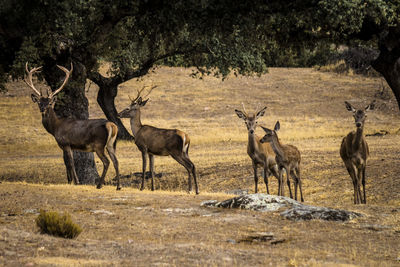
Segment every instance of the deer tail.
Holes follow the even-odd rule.
[[[190,143],[190,139],[188,135],[185,133],[179,130],[177,130],[177,134],[181,137],[182,141],[182,151],[187,154],[188,154],[189,150]]]
[[[107,149],[108,148],[112,146],[114,149],[115,151],[116,147],[116,140],[118,132],[118,127],[112,122],[108,122],[105,124],[108,134],[106,145]]]

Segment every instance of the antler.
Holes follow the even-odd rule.
[[[62,66],[58,65],[56,66],[59,68],[63,71],[65,72],[66,76],[62,85],[56,90],[49,95],[49,98],[51,98],[62,90],[66,84],[73,70],[73,65],[71,61],[71,69],[69,70]]]
[[[243,102],[242,101],[241,105],[242,103],[243,111],[247,117],[247,113],[248,114],[246,110]]]
[[[41,96],[42,95],[40,91],[35,88],[32,81],[32,75],[36,72],[42,68],[42,66],[34,68],[29,71],[28,66],[28,62],[26,62],[26,73],[28,75],[24,77],[24,80],[27,85],[39,96]]]
[[[149,96],[153,89],[157,87],[157,85],[153,86],[152,86],[146,95],[141,98],[147,98],[145,97]]]
[[[142,87],[143,88],[139,90],[138,88],[137,92],[138,92],[136,97],[134,98],[136,99],[132,99],[129,95],[129,98],[133,104],[135,102],[141,97],[141,94],[147,86],[146,85]],[[141,98],[145,98],[150,95],[151,91],[158,86],[152,86],[146,95]]]

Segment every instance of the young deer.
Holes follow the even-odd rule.
[[[113,123],[104,119],[77,120],[70,118],[58,118],[54,110],[54,107],[57,97],[56,95],[64,88],[73,70],[73,66],[71,62],[71,69],[69,72],[66,68],[57,65],[66,75],[62,85],[53,92],[48,88],[48,96],[43,96],[41,92],[34,87],[32,80],[32,75],[42,67],[33,68],[29,72],[28,67],[28,63],[26,63],[26,72],[25,83],[35,92],[31,96],[33,102],[38,104],[42,117],[42,123],[44,127],[49,133],[53,135],[59,146],[63,150],[67,172],[68,184],[74,180],[75,184],[80,184],[75,169],[72,150],[77,150],[87,152],[95,152],[103,162],[103,172],[97,188],[101,188],[105,182],[104,179],[109,166],[109,161],[103,149],[107,150],[115,168],[117,180],[117,190],[121,190],[119,179],[118,161],[115,155],[115,151],[116,139],[118,130],[117,126]]]
[[[246,126],[248,130],[248,141],[247,152],[252,161],[254,173],[255,189],[255,193],[259,192],[258,191],[258,179],[257,168],[262,166],[263,170],[263,174],[267,192],[269,195],[268,178],[272,173],[278,180],[278,196],[281,193],[279,189],[281,181],[279,177],[279,170],[275,160],[275,155],[270,145],[271,144],[264,144],[260,143],[260,139],[255,133],[256,128],[258,123],[257,120],[259,117],[263,116],[267,107],[262,108],[261,110],[254,114],[247,114],[243,105],[243,111],[235,109],[237,116],[245,121]]]
[[[297,200],[297,188],[299,187],[300,191],[301,201],[304,202],[302,190],[302,183],[300,175],[300,166],[301,156],[299,151],[296,146],[290,145],[284,145],[280,143],[278,136],[276,132],[280,129],[280,124],[278,120],[273,130],[262,127],[266,134],[260,141],[262,143],[269,142],[276,155],[276,161],[278,165],[280,170],[281,189],[281,194],[284,195],[283,174],[283,169],[285,169],[287,176],[287,184],[289,188],[290,197],[293,198],[290,185],[290,176],[292,176],[294,181],[295,196],[295,200]]]
[[[374,109],[375,104],[375,100],[367,106],[363,110],[354,108],[351,104],[346,101],[345,102],[347,110],[352,112],[355,120],[356,130],[351,132],[343,138],[340,149],[340,155],[352,180],[354,188],[354,204],[366,204],[365,177],[366,162],[369,155],[369,148],[364,136],[363,132],[366,115],[366,112]],[[360,183],[362,183],[363,189],[363,194],[361,194]]]
[[[143,101],[140,95],[145,87],[143,87],[138,93],[136,98],[132,100],[130,106],[119,113],[119,118],[130,118],[131,127],[135,142],[142,155],[142,181],[140,190],[144,189],[145,174],[147,162],[146,163],[146,158],[148,155],[151,175],[151,190],[154,191],[154,155],[165,156],[170,156],[176,160],[180,164],[185,167],[188,173],[188,183],[189,193],[192,189],[191,175],[193,176],[196,194],[199,194],[199,192],[196,175],[195,166],[190,159],[188,154],[190,142],[189,136],[185,133],[177,129],[162,129],[147,125],[143,125],[141,121],[141,113],[140,108],[145,106],[149,99]],[[147,97],[153,88],[143,98]]]

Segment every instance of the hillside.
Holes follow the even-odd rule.
[[[141,171],[141,155],[133,143],[119,141],[117,149],[124,188],[118,193],[112,185],[97,191],[93,186],[65,186],[67,180],[61,152],[53,138],[43,128],[37,105],[30,100],[30,89],[22,82],[8,83],[9,93],[0,96],[0,182],[1,205],[0,210],[0,264],[11,265],[133,265],[219,265],[239,266],[248,265],[330,265],[389,266],[397,264],[400,256],[400,173],[400,116],[393,96],[389,93],[386,100],[381,98],[381,79],[324,73],[311,69],[270,69],[269,73],[260,77],[229,77],[225,82],[209,76],[201,80],[189,78],[190,70],[178,68],[160,68],[140,81],[133,80],[121,85],[116,103],[118,111],[129,105],[129,97],[144,85],[159,85],[150,96],[150,101],[142,111],[142,122],[162,128],[179,128],[191,136],[190,156],[199,173],[200,196],[186,194],[187,174],[183,167],[170,158],[155,157],[155,170],[163,175],[155,180],[156,191],[138,191],[140,177],[131,174]],[[253,111],[258,107],[267,106],[267,111],[259,124],[272,128],[278,119],[281,125],[280,136],[282,142],[296,145],[301,152],[303,188],[306,204],[345,209],[364,213],[364,217],[345,223],[315,221],[307,222],[293,222],[282,219],[278,213],[259,213],[251,211],[208,209],[199,206],[203,200],[230,198],[235,190],[255,191],[251,162],[246,152],[247,132],[245,125],[234,113],[235,108],[242,109],[242,101],[248,111]],[[377,98],[377,109],[369,113],[365,127],[371,154],[367,167],[367,205],[353,206],[352,201],[353,190],[350,178],[339,156],[339,146],[344,135],[355,128],[352,114],[345,109],[345,99],[360,108]],[[40,209],[66,211],[85,229],[75,241],[40,235],[34,221]],[[87,84],[91,118],[103,117],[96,100],[97,87]],[[279,243],[242,241],[263,232],[272,232]],[[270,177],[270,190],[275,194],[277,190],[276,178]],[[115,174],[111,166],[106,179],[110,183]],[[260,178],[259,189],[265,193],[265,183]],[[383,130],[390,133],[386,135],[375,135]],[[102,169],[100,160],[96,159],[98,170]],[[129,128],[129,122],[125,118],[124,123]],[[256,131],[262,136],[262,128]],[[145,188],[151,188],[148,180]]]

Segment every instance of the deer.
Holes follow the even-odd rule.
[[[293,197],[290,185],[290,177],[292,177],[294,182],[295,199],[297,202],[297,190],[299,186],[301,201],[304,202],[302,190],[302,183],[300,175],[300,166],[301,156],[300,152],[296,146],[288,144],[281,144],[277,134],[280,128],[280,123],[277,121],[273,130],[261,126],[265,133],[263,137],[259,142],[264,143],[269,142],[275,154],[275,159],[279,167],[280,171],[280,180],[282,181],[280,190],[282,195],[284,195],[283,176],[283,169],[285,169],[287,178],[287,183],[289,190],[290,197],[293,199]]]
[[[266,143],[262,144],[260,141],[260,137],[255,134],[256,129],[258,124],[257,120],[264,115],[265,111],[267,108],[266,106],[255,113],[248,114],[245,109],[245,108],[242,102],[243,110],[234,109],[238,117],[244,120],[248,131],[248,138],[247,153],[251,159],[254,173],[255,193],[258,193],[258,176],[257,171],[258,167],[262,167],[264,180],[266,187],[267,194],[269,194],[268,178],[272,173],[278,180],[278,195],[281,195],[281,181],[278,167],[275,160],[275,154],[272,149],[270,145]]]
[[[141,108],[143,108],[149,100],[147,97],[156,86],[151,87],[149,91],[145,96],[141,96],[141,94],[146,87],[145,85],[142,89],[137,91],[137,96],[133,99],[128,107],[124,109],[118,114],[120,118],[130,118],[130,124],[135,143],[142,155],[142,180],[140,190],[144,190],[145,175],[147,164],[147,156],[149,160],[149,166],[151,178],[151,190],[154,191],[154,156],[170,156],[186,169],[188,173],[188,193],[192,192],[192,186],[191,175],[194,181],[196,194],[199,194],[199,190],[196,175],[196,171],[195,166],[188,156],[190,143],[190,139],[188,135],[182,131],[177,129],[163,129],[148,125],[143,125],[141,121]],[[147,98],[146,101],[142,99]]]
[[[375,100],[374,100],[363,109],[355,109],[349,102],[345,101],[345,105],[347,110],[352,112],[355,122],[356,130],[348,133],[343,139],[340,148],[340,155],[352,180],[354,189],[354,204],[366,204],[366,196],[365,185],[366,183],[365,174],[367,159],[369,156],[369,148],[363,132],[364,128],[365,120],[367,116],[367,112],[375,109]],[[361,193],[360,184],[362,184],[363,190],[363,194]]]
[[[100,189],[105,183],[105,177],[110,163],[105,153],[107,151],[113,163],[115,169],[117,181],[117,190],[121,190],[119,176],[118,161],[115,154],[116,146],[116,140],[118,129],[115,124],[105,119],[97,119],[79,120],[71,118],[59,118],[54,111],[54,107],[57,100],[57,94],[64,88],[68,81],[73,70],[73,63],[69,70],[62,66],[57,65],[65,74],[64,80],[61,86],[53,92],[48,88],[47,92],[47,96],[44,96],[41,91],[37,90],[34,85],[32,79],[33,74],[39,71],[43,67],[36,67],[29,70],[27,62],[25,68],[26,74],[24,78],[25,83],[35,92],[31,96],[32,102],[37,103],[42,116],[42,123],[47,132],[53,135],[58,145],[63,151],[67,173],[68,183],[71,184],[72,179],[77,186],[79,182],[75,169],[73,157],[73,150],[88,152],[95,152],[103,163],[103,172],[96,188]]]

